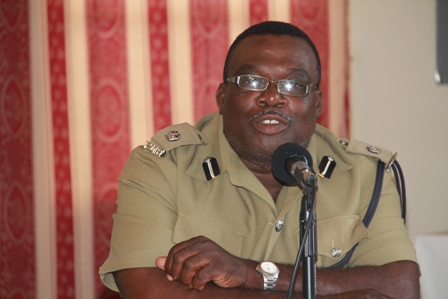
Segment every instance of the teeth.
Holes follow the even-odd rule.
[[[268,120],[265,120],[261,123],[266,124],[279,124],[279,121],[275,120],[271,120],[267,119]]]

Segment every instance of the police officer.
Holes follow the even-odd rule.
[[[118,208],[115,214],[110,256],[99,270],[103,281],[109,288],[118,289],[124,298],[261,298],[285,298],[299,245],[301,188],[282,183],[273,176],[271,169],[272,154],[279,145],[289,142],[308,148],[317,169],[320,161],[329,158],[337,164],[330,178],[324,172],[319,180],[316,203],[318,249],[317,292],[319,297],[340,298],[419,298],[419,272],[414,249],[408,237],[400,212],[399,198],[391,173],[385,172],[379,204],[368,228],[362,221],[371,202],[378,160],[388,163],[393,160],[392,152],[357,141],[341,139],[316,123],[322,111],[322,93],[319,87],[321,73],[318,53],[311,40],[299,29],[289,24],[278,22],[265,22],[251,27],[240,35],[231,46],[225,64],[223,81],[217,89],[216,97],[219,114],[206,115],[193,127],[187,124],[174,125],[159,132],[143,146],[133,150],[120,179]],[[330,269],[351,252],[345,268]],[[302,288],[300,274],[295,283],[296,295],[298,299]]]

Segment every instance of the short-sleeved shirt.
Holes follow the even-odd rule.
[[[300,215],[303,190],[296,185],[284,186],[275,203],[267,190],[242,162],[227,141],[223,133],[222,117],[216,113],[203,118],[193,127],[187,124],[171,126],[157,133],[145,147],[139,146],[133,150],[120,178],[116,212],[113,216],[114,222],[109,256],[100,269],[101,280],[110,288],[117,289],[111,272],[126,268],[155,267],[155,258],[167,255],[171,247],[178,243],[200,235],[206,236],[235,256],[258,261],[267,260],[283,264],[294,264],[300,244]],[[362,222],[373,193],[378,159],[388,160],[392,156],[390,152],[379,148],[380,153],[372,153],[367,150],[368,145],[358,141],[341,139],[318,124],[308,147],[314,162],[313,168],[317,170],[321,159],[330,156],[335,160],[336,166],[330,178],[319,178],[316,199],[318,267],[328,267],[340,261],[355,244],[359,243],[347,266],[378,265],[404,260],[417,261],[415,251],[407,233],[401,214],[399,197],[391,172],[385,172],[380,201],[373,219],[367,229]],[[220,174],[209,181],[202,165],[206,159],[211,157],[216,159]],[[170,142],[164,136],[170,132],[177,134],[178,140]],[[334,248],[341,251],[340,257],[331,253]]]

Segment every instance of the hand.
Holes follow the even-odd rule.
[[[202,290],[207,282],[213,281],[216,285],[226,288],[233,288],[244,287],[246,282],[247,269],[252,266],[255,270],[255,265],[251,265],[251,261],[241,259],[232,255],[211,240],[203,236],[199,236],[178,244],[172,247],[167,257],[161,257],[157,258],[156,263],[157,267],[166,271],[168,280],[178,280],[190,288]]]

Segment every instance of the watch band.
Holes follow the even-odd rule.
[[[273,263],[269,261],[263,261],[258,264],[256,268],[257,271],[262,274],[263,278],[264,288],[264,290],[269,291],[274,291],[276,288],[277,280],[280,272],[277,266]]]
[[[271,277],[269,277],[265,275],[263,275],[264,281],[264,290],[271,291],[275,291],[276,287],[277,279],[278,278],[277,276]]]

